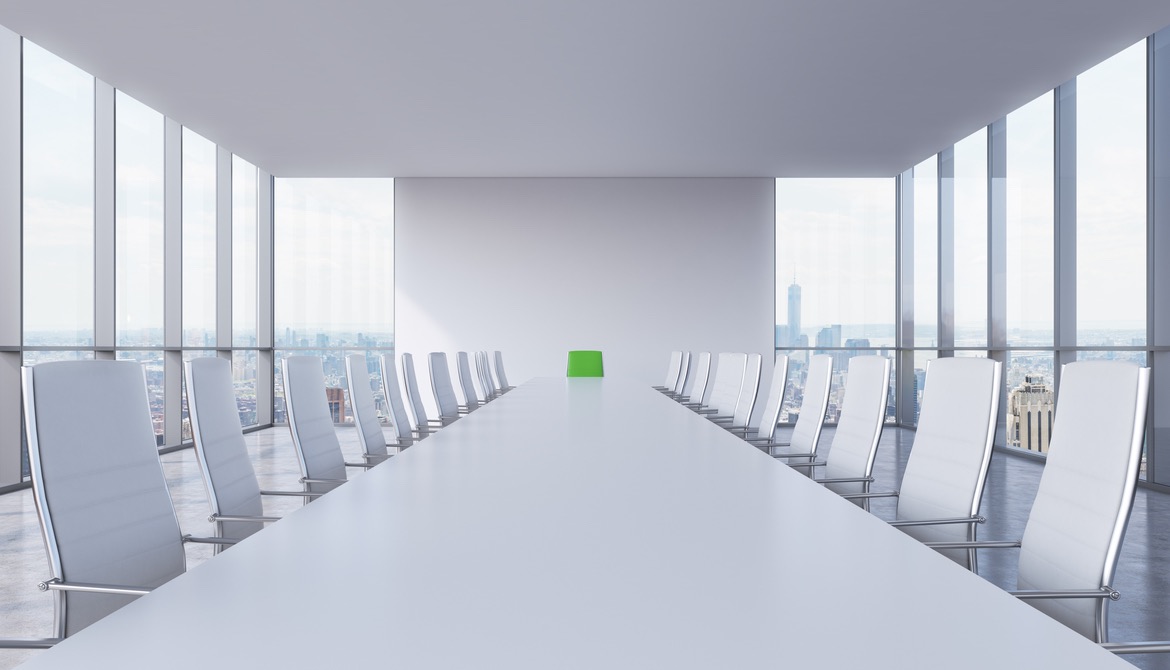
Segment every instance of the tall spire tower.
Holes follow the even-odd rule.
[[[796,276],[794,270],[793,282],[788,288],[788,342],[789,346],[799,346],[801,333],[801,288],[796,282]]]

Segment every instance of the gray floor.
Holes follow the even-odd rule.
[[[1165,605],[1170,602],[1170,571],[1161,569],[1161,562],[1170,558],[1170,495],[1139,489],[1114,585],[1123,598],[1111,606],[1110,631],[1114,641],[1170,639],[1170,621]],[[49,576],[31,494],[28,490],[0,496],[0,567],[0,611],[4,612],[0,637],[43,637],[51,635],[52,615],[51,596],[36,591],[35,584]],[[1017,539],[1021,535],[1039,480],[1042,464],[997,452],[993,459],[982,511],[989,520],[980,530],[981,539]],[[192,449],[162,456],[182,530],[197,535],[211,534],[204,487]],[[299,474],[287,428],[274,428],[246,435],[262,489],[296,489]],[[890,428],[883,436],[876,467],[877,490],[896,488],[914,437],[911,431]],[[1006,588],[1014,588],[1016,552],[1012,550],[982,551],[980,558],[981,575]],[[348,461],[360,460],[356,432],[350,427],[337,429]],[[1170,655],[1126,656],[1129,661],[1142,668],[1170,668]],[[14,667],[39,651],[0,650],[0,670]],[[193,569],[212,556],[210,545],[187,545],[188,569]],[[265,500],[267,513],[278,516],[300,505],[298,498]],[[873,513],[891,519],[894,502],[880,499],[873,504]],[[831,430],[826,430],[825,444],[831,444]]]

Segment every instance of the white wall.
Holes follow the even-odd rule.
[[[397,351],[415,353],[423,396],[430,396],[425,355],[428,351],[502,350],[512,385],[535,376],[563,376],[569,349],[602,349],[606,375],[628,377],[647,384],[662,384],[669,351],[674,349],[761,352],[767,369],[773,347],[774,309],[774,179],[452,179],[400,178],[395,180],[395,334]]]

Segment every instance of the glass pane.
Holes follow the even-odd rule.
[[[1007,240],[1007,336],[1009,346],[1052,346],[1054,321],[1054,94],[1049,92],[1007,116],[1006,236]]]
[[[1006,445],[1034,452],[1047,453],[1054,411],[1054,356],[1051,351],[1039,352],[1014,351],[1009,353],[1005,378],[1007,393],[1006,429]]]
[[[954,183],[954,298],[955,346],[987,346],[987,299],[988,285],[987,266],[988,230],[987,207],[987,135],[985,127],[954,145],[955,178]]]
[[[162,346],[164,321],[164,116],[119,91],[116,95],[115,160],[116,188],[116,322],[118,346]]]
[[[878,347],[895,345],[895,184],[893,179],[778,179],[776,183],[776,216],[777,320],[786,320],[776,326],[777,347]]]
[[[1081,346],[1143,346],[1146,336],[1146,45],[1144,40],[1077,77],[1077,344]]]
[[[117,360],[132,360],[140,362],[143,366],[146,374],[150,406],[157,446],[161,447],[165,445],[164,428],[164,396],[165,382],[164,355],[162,351],[118,351]]]
[[[257,253],[257,171],[255,167],[237,156],[233,156],[232,165],[232,314],[233,346],[242,347],[257,346]]]
[[[182,341],[184,346],[199,347],[215,347],[216,341],[216,145],[184,127],[182,136],[183,166],[183,219],[182,223],[183,252]]]
[[[912,413],[914,425],[916,425],[919,414],[925,386],[926,369],[929,361],[934,360],[939,357],[937,351],[914,351],[914,358],[913,384],[914,394],[914,405]]]
[[[258,372],[258,355],[256,350],[232,351],[232,363],[233,381],[241,425],[245,427],[257,425],[257,411],[256,396]]]
[[[914,167],[913,176],[914,201],[913,220],[914,320],[914,346],[932,347],[937,345],[938,301],[938,182],[937,157],[933,156]]]
[[[830,391],[825,423],[836,424],[839,418],[848,374],[848,362],[851,357],[865,355],[880,355],[894,359],[895,351],[891,348],[868,350],[842,350],[819,352],[811,352],[807,350],[779,350],[775,353],[789,356],[788,382],[782,407],[779,423],[794,423],[798,417],[800,406],[803,401],[803,391],[807,376],[808,356],[812,353],[824,353],[833,356],[833,371],[830,384]],[[890,386],[887,397],[886,423],[896,422],[895,402],[896,374],[893,360],[891,364]]]
[[[277,346],[326,348],[344,346],[366,348],[393,347],[393,179],[276,179],[275,184],[275,327]]]
[[[23,337],[25,346],[93,346],[94,319],[94,81],[91,76],[26,40],[23,57]]]

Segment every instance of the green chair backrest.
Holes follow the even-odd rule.
[[[568,356],[567,377],[604,377],[601,351],[578,350],[569,352]]]

